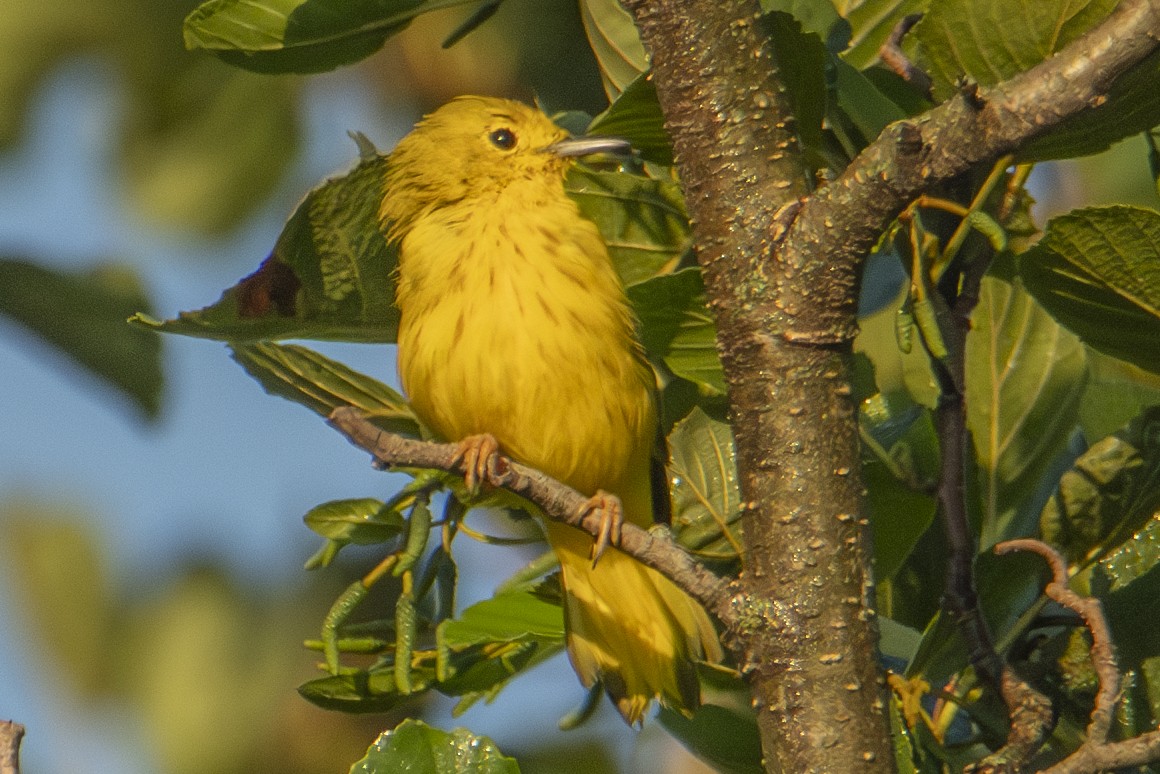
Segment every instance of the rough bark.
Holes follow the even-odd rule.
[[[833,182],[796,205],[808,187],[790,111],[756,0],[624,0],[652,57],[654,79],[673,143],[711,303],[717,315],[718,345],[729,389],[742,495],[746,502],[744,567],[733,643],[752,686],[768,771],[885,771],[893,768],[882,687],[878,680],[855,408],[852,404],[848,352],[856,327],[855,314],[860,264],[881,233],[916,194],[995,158],[1099,101],[1117,76],[1155,50],[1160,8],[1159,0],[1126,0],[1109,20],[1044,63],[992,89],[969,90],[916,119],[892,125]]]
[[[680,170],[706,284],[717,316],[718,346],[727,379],[742,493],[746,506],[739,620],[731,634],[744,672],[752,686],[768,771],[887,771],[893,768],[883,690],[878,674],[856,422],[850,384],[849,347],[855,327],[856,277],[852,264],[834,272],[823,257],[799,261],[769,260],[779,239],[778,224],[791,218],[795,200],[808,192],[808,180],[775,59],[758,19],[758,3],[699,0],[692,2],[628,2],[652,56],[656,83]]]

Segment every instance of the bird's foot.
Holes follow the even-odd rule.
[[[602,490],[599,490],[580,507],[578,515],[582,517],[592,512],[600,512],[600,530],[593,543],[591,559],[594,566],[608,546],[618,546],[621,540],[622,528],[624,520],[623,508],[620,499],[616,496]]]
[[[466,437],[459,442],[454,460],[463,470],[466,487],[470,493],[474,495],[479,493],[483,483],[494,484],[501,475],[504,465],[498,442],[495,437],[489,434],[480,434]]]

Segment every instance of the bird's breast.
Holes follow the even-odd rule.
[[[399,336],[400,378],[418,415],[448,441],[484,432],[493,434],[508,454],[583,491],[614,487],[628,468],[646,463],[655,428],[652,373],[639,354],[633,317],[602,240],[592,224],[580,218],[573,205],[558,212],[494,213],[497,217],[431,217],[415,224],[401,244],[398,301],[402,313]]]

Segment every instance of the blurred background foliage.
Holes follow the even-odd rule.
[[[217,346],[170,338],[162,349],[153,334],[120,324],[130,310],[191,308],[258,266],[296,200],[322,176],[356,160],[344,129],[367,131],[384,150],[423,112],[462,92],[503,95],[596,114],[607,102],[601,80],[573,0],[507,0],[493,20],[448,50],[440,44],[463,18],[457,11],[422,16],[369,60],[336,76],[270,77],[238,70],[181,45],[181,21],[195,4],[170,0],[6,0],[0,20],[0,272],[0,558],[5,626],[0,642],[0,714],[30,724],[24,755],[29,769],[172,773],[327,772],[362,755],[371,739],[399,718],[345,716],[311,707],[292,688],[313,673],[311,656],[297,645],[313,631],[343,578],[307,576],[298,569],[312,549],[300,516],[315,503],[361,490],[374,495],[390,488],[313,417],[261,396]],[[607,714],[586,737],[545,734],[557,718],[540,705],[490,727],[474,720],[529,772],[696,771],[700,768],[653,724],[634,736]],[[1039,167],[1033,180],[1037,222],[1074,207],[1115,201],[1157,206],[1144,140],[1133,138],[1096,157]],[[582,697],[566,664],[552,672],[538,670],[523,694],[513,688],[508,708],[547,693],[565,710]],[[483,551],[473,561],[495,580],[527,556]],[[343,357],[392,380],[389,357],[364,348]]]

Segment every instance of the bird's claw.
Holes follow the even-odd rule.
[[[594,541],[591,554],[591,559],[594,566],[609,545],[615,547],[620,544],[624,519],[623,508],[619,498],[600,489],[582,505],[579,511],[581,517],[596,510],[600,513],[600,528],[597,536]]]
[[[470,435],[459,442],[454,460],[463,470],[466,487],[471,494],[478,494],[484,482],[493,483],[499,477],[502,458],[499,451],[499,445],[495,437],[489,434]]]

